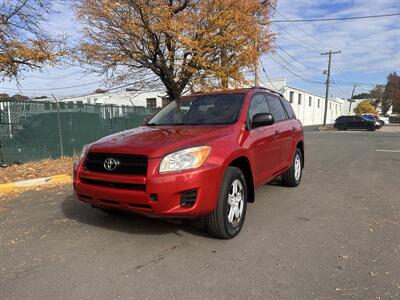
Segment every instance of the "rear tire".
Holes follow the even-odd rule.
[[[302,176],[303,162],[303,157],[300,149],[296,147],[296,152],[291,165],[289,169],[282,175],[282,184],[285,186],[291,187],[295,187],[299,185],[301,181]]]
[[[367,130],[370,131],[375,131],[376,129],[377,128],[373,125],[370,125]]]
[[[340,125],[339,124],[337,128],[339,131],[343,131],[346,130],[345,126],[341,124]]]
[[[245,219],[247,204],[247,191],[246,180],[240,168],[228,166],[226,170],[223,178],[217,204],[216,210],[206,217],[206,227],[209,234],[220,239],[230,239],[238,235],[242,228]]]

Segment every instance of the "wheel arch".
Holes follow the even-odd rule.
[[[229,166],[237,167],[237,168],[241,169],[245,177],[248,193],[248,202],[253,203],[255,199],[254,187],[254,183],[252,171],[251,166],[249,159],[245,156],[239,156],[232,160],[228,165]]]

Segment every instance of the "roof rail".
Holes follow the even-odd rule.
[[[270,92],[278,95],[282,97],[283,98],[284,98],[283,94],[275,90],[268,88],[260,86],[254,86],[250,88],[253,89],[257,89],[266,90]]]

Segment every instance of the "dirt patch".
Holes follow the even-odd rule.
[[[6,183],[26,180],[38,178],[47,177],[55,175],[66,174],[72,174],[73,163],[78,157],[64,157],[59,159],[50,159],[33,162],[26,163],[21,165],[14,165],[4,168],[0,168],[0,183]]]

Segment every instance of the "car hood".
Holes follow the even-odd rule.
[[[136,154],[145,155],[151,158],[161,157],[168,153],[181,149],[198,146],[205,145],[214,140],[233,133],[232,126],[173,126],[163,127],[143,126],[134,129],[128,130],[105,137],[90,145],[89,152],[115,153],[124,154]]]

